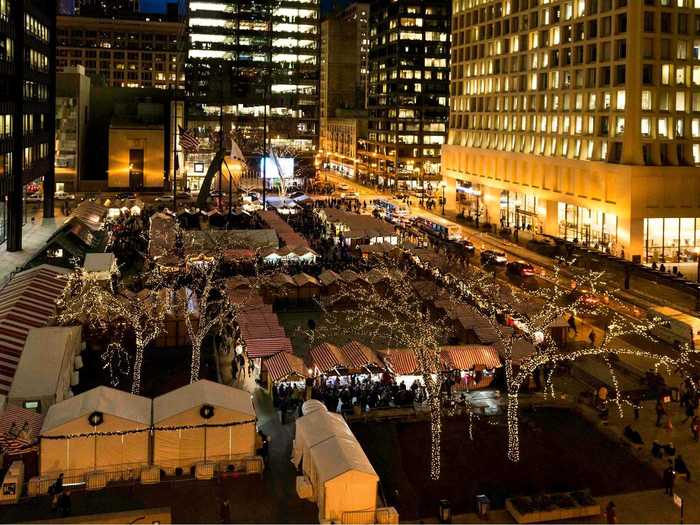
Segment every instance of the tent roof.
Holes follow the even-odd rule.
[[[339,368],[348,368],[349,364],[345,356],[338,347],[330,343],[322,343],[311,350],[311,358],[313,365],[317,367],[324,374],[335,370]]]
[[[67,354],[74,345],[78,348],[81,338],[81,326],[72,327],[54,327],[34,328],[29,331],[10,392],[9,398],[23,398],[27,396],[41,397],[55,395],[62,365]]]
[[[153,402],[153,420],[156,424],[161,421],[196,407],[207,404],[237,412],[254,417],[256,415],[252,402],[250,394],[242,390],[234,388],[207,380],[200,380],[155,398]]]
[[[316,410],[296,420],[296,439],[299,440],[309,447],[313,447],[333,437],[354,440],[354,436],[344,419],[340,414],[329,412],[325,410]]]
[[[486,368],[490,369],[502,367],[497,349],[493,346],[473,345],[464,345],[462,346],[450,346],[442,347],[441,352],[441,358],[446,369],[449,370],[470,370],[476,368]]]
[[[384,368],[383,364],[377,355],[375,351],[363,344],[356,341],[351,341],[340,347],[340,351],[344,356],[346,360],[353,368],[360,369],[371,366],[380,368]]]
[[[298,287],[301,287],[306,285],[319,286],[319,283],[317,279],[303,272],[297,274],[292,277]]]
[[[305,379],[307,375],[307,369],[302,358],[298,357],[287,351],[282,351],[267,359],[265,359],[263,363],[267,370],[272,381],[277,382],[288,378],[294,376]]]
[[[100,386],[51,406],[44,420],[41,432],[46,433],[74,420],[81,418],[87,418],[92,412],[97,411],[147,426],[151,423],[151,399],[135,395],[105,386]]]
[[[310,453],[314,461],[317,472],[322,483],[332,480],[350,471],[360,472],[374,478],[378,481],[378,477],[362,448],[353,436],[352,439],[344,438],[332,438],[322,442],[310,449]]]
[[[115,261],[115,255],[112,253],[88,253],[85,257],[83,267],[86,272],[110,272]]]
[[[332,285],[340,279],[340,275],[335,272],[331,270],[326,270],[321,273],[319,277],[319,281],[325,286]]]

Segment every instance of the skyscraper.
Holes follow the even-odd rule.
[[[369,97],[368,101],[369,117],[368,139],[363,153],[364,177],[385,186],[406,187],[435,186],[440,179],[440,150],[446,139],[448,118],[450,35],[450,0],[375,0],[370,7]]]
[[[74,10],[74,14],[78,14],[82,16],[105,17],[123,17],[137,14],[140,9],[140,4],[139,0],[75,0]]]
[[[188,154],[185,164],[188,186],[197,190],[217,150],[220,135],[224,135],[224,148],[230,147],[229,136],[234,135],[248,158],[251,172],[260,171],[260,159],[265,142],[282,157],[294,158],[296,174],[310,174],[313,170],[313,155],[318,144],[319,22],[319,0],[231,0],[209,2],[190,2],[189,7],[190,45],[186,67],[187,115],[188,127],[194,131],[200,140],[200,150]]]
[[[637,260],[674,262],[697,260],[700,243],[700,138],[700,7],[696,1],[551,1],[546,3],[489,1],[475,3],[455,0],[453,17],[452,90],[449,143],[443,150],[443,169],[448,186],[449,204],[492,224],[531,229]]]
[[[25,220],[24,209],[24,189],[26,185],[35,181],[43,185],[44,197],[44,217],[53,217],[54,173],[55,82],[55,35],[56,3],[37,0],[18,0],[14,2],[2,0],[0,4],[0,33],[4,35],[0,43],[0,129],[0,244],[7,242],[7,251],[17,251],[22,249],[22,226]]]

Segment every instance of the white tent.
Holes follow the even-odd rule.
[[[327,411],[326,406],[320,401],[316,399],[311,399],[304,402],[301,407],[302,415],[308,415],[319,410]]]
[[[202,461],[235,461],[255,455],[256,429],[256,416],[250,393],[207,380],[201,380],[153,399],[153,423],[155,428],[154,443],[154,464],[169,471],[179,468],[188,469]]]
[[[377,506],[377,493],[378,477],[358,442],[341,416],[320,409],[310,414],[298,419],[296,423],[295,456],[300,452],[303,474],[310,480],[319,510],[319,522],[341,522],[344,512],[367,511],[375,511]]]
[[[81,340],[81,327],[52,327],[34,328],[29,331],[8,398],[9,403],[18,406],[33,409],[45,414],[50,406],[70,396],[69,391],[76,358],[80,352]]]
[[[338,438],[333,437],[318,444],[310,449],[310,462],[314,467],[314,475],[311,479],[319,511],[319,521],[324,522],[333,521],[340,522],[344,512],[365,511],[375,511],[377,506],[377,487],[379,478],[356,439]]]
[[[148,464],[149,436],[148,430],[151,420],[151,399],[107,387],[101,386],[51,406],[44,420],[40,437],[40,475],[75,474],[98,470],[108,470],[139,469]],[[99,435],[114,432],[114,435]]]
[[[86,274],[86,278],[101,281],[110,281],[112,273],[118,272],[117,262],[114,253],[88,253],[85,257],[83,268]]]
[[[295,425],[296,429],[293,450],[293,462],[297,468],[303,457],[307,459],[310,448],[332,437],[340,437],[354,439],[352,432],[342,416],[336,413],[330,413],[324,407],[309,414],[297,419]]]

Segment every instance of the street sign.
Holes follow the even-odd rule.
[[[680,496],[674,493],[673,495],[673,499],[674,503],[678,508],[682,508],[683,504],[683,498]]]

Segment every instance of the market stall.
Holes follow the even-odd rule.
[[[153,463],[169,473],[175,473],[177,468],[187,470],[202,462],[215,462],[227,465],[255,455],[256,415],[249,392],[206,380],[200,380],[153,399],[153,423],[154,429],[153,452]]]
[[[40,443],[40,471],[42,476],[55,477],[60,473],[77,477],[96,470],[122,471],[138,471],[149,463],[149,431],[151,420],[151,400],[105,386],[100,386],[77,396],[65,400],[50,407],[41,428]]]
[[[350,373],[355,374],[367,374],[371,376],[376,376],[384,372],[385,368],[383,363],[379,358],[376,352],[367,346],[356,341],[351,341],[340,347],[340,351],[348,364]]]
[[[79,371],[75,368],[82,366],[82,360],[79,355],[81,350],[81,326],[72,327],[51,327],[35,328],[29,331],[8,398],[8,402],[13,405],[30,409],[40,413],[46,413],[51,406],[73,395],[70,389],[72,383],[77,383]]]
[[[285,351],[281,351],[271,357],[263,360],[263,369],[266,371],[268,391],[271,391],[274,385],[283,384],[303,389],[305,388],[308,375],[308,370],[302,358],[294,355],[290,352]]]
[[[455,382],[454,390],[468,390],[486,388],[493,382],[496,369],[502,366],[497,349],[493,346],[475,345],[465,345],[463,346],[449,346],[441,348],[441,360],[444,372],[449,373]]]
[[[317,279],[303,272],[298,274],[297,274],[292,277],[297,287],[297,297],[299,301],[307,302],[312,300],[320,295],[320,284]]]
[[[320,274],[318,279],[320,283],[322,288],[322,292],[326,295],[334,295],[339,291],[339,287],[340,275],[335,272],[331,270],[325,270]]]
[[[330,343],[322,343],[311,350],[312,369],[314,370],[315,375],[330,376],[347,376],[351,367],[345,356],[338,347]]]
[[[377,505],[378,476],[361,447],[342,417],[320,409],[310,414],[299,418],[296,423],[296,436],[294,447],[293,462],[297,465],[301,464],[302,472],[312,488],[312,499],[319,505],[319,522],[343,522],[343,514],[349,512],[375,512]]]

